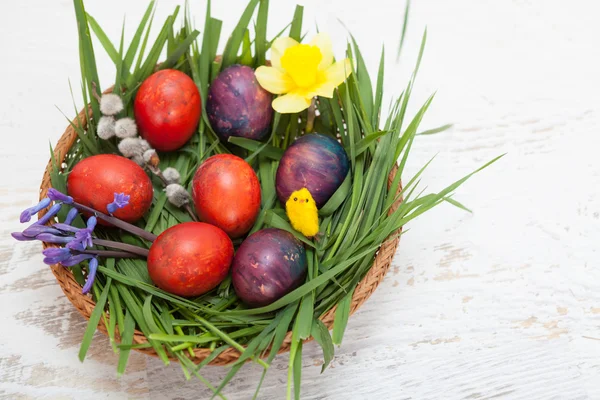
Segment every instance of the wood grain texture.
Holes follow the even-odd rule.
[[[362,46],[367,65],[375,71],[382,40],[388,53],[386,94],[400,93],[410,73],[423,29],[428,26],[428,44],[410,109],[412,113],[435,90],[438,94],[424,122],[424,129],[454,122],[452,131],[418,139],[407,168],[410,176],[435,154],[439,154],[422,179],[433,190],[439,189],[500,153],[509,153],[501,162],[466,184],[456,197],[476,212],[471,215],[445,205],[410,224],[388,276],[368,302],[350,320],[346,335],[330,369],[319,375],[322,357],[316,344],[308,344],[304,350],[303,399],[492,399],[600,399],[600,255],[600,163],[596,160],[600,122],[600,57],[595,3],[586,1],[458,1],[427,0],[414,2],[401,63],[394,62],[404,5],[392,0],[371,0],[368,6],[343,0],[305,1],[307,24],[315,21],[333,37],[339,55],[345,46],[345,32],[336,19],[343,20]],[[97,335],[84,364],[76,358],[85,323],[62,295],[49,270],[42,264],[39,243],[14,243],[8,234],[19,229],[18,214],[37,199],[37,189],[48,155],[48,143],[56,141],[67,123],[54,104],[71,117],[73,112],[67,79],[79,87],[76,29],[70,0],[5,3],[0,14],[0,49],[5,59],[0,76],[0,128],[6,143],[0,147],[0,166],[4,172],[0,194],[0,339],[0,398],[13,399],[106,399],[204,399],[209,393],[196,381],[185,382],[178,365],[164,367],[160,361],[133,354],[126,376],[116,379],[116,359],[104,335]],[[112,38],[118,38],[122,20],[114,17],[126,13],[128,38],[141,14],[135,2],[89,0],[86,7]],[[287,356],[277,357],[267,377],[260,399],[281,399],[285,394]],[[249,399],[261,372],[257,367],[248,364],[225,391],[230,399]],[[214,14],[225,20],[223,32],[230,31],[245,1],[214,2]],[[293,14],[291,1],[272,2],[271,32],[277,32]],[[97,46],[101,84],[108,87],[115,74],[109,60]],[[156,20],[163,19],[179,1],[161,0]],[[207,368],[204,375],[215,383],[226,374],[225,368]],[[192,13],[202,22],[203,2],[192,2]]]

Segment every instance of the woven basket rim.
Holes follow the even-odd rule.
[[[365,276],[356,287],[353,294],[350,310],[350,316],[369,298],[383,279],[390,267],[400,239],[400,229],[387,238],[379,248],[371,267]],[[70,269],[65,268],[59,264],[51,265],[51,270],[65,295],[84,318],[88,321],[96,304],[90,296],[81,293],[81,287],[76,281]],[[54,151],[57,165],[62,165],[69,150],[79,137],[72,125],[81,126],[84,130],[87,124],[86,111],[89,119],[91,115],[91,108],[89,104],[86,108],[82,109],[73,122],[67,128],[58,141]],[[235,349],[229,348],[212,360],[208,365],[227,365],[236,361],[241,354]],[[53,160],[50,159],[45,170],[40,189],[40,199],[46,197],[47,191],[52,187],[50,175],[53,168]],[[319,318],[331,331],[337,305]],[[192,362],[199,363],[211,354],[210,349],[204,348],[194,349],[195,357]],[[278,353],[288,352],[291,344],[292,332],[288,331]],[[134,344],[147,344],[147,340],[141,331],[136,330],[133,339]],[[135,351],[151,356],[158,357],[154,349],[150,348],[134,348]],[[106,326],[102,319],[96,328],[108,336]],[[394,166],[388,177],[388,185],[390,185],[397,171],[397,166]],[[390,213],[397,209],[403,200],[400,196],[390,209]],[[115,332],[115,342],[120,343],[118,327]],[[43,248],[56,247],[56,245],[43,242]],[[103,92],[108,93],[112,92],[112,87]],[[401,184],[396,194],[401,194]],[[107,321],[110,317],[107,311],[106,315]],[[174,361],[178,361],[175,357],[169,357]],[[39,213],[44,214],[46,209]],[[312,336],[308,341],[313,340]]]

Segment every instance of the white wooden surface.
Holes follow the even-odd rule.
[[[434,154],[439,154],[422,181],[437,190],[500,153],[509,152],[502,161],[461,188],[456,197],[476,211],[472,216],[445,205],[410,224],[410,232],[404,236],[392,269],[376,293],[350,321],[344,342],[328,372],[320,376],[321,351],[313,344],[305,346],[303,397],[309,399],[478,399],[498,397],[520,399],[600,399],[600,165],[596,158],[600,125],[600,59],[597,8],[594,1],[460,0],[425,0],[414,2],[401,64],[394,62],[404,4],[395,0],[372,0],[365,2],[307,0],[305,21],[331,33],[340,52],[345,44],[344,31],[336,18],[343,20],[362,45],[369,66],[375,68],[382,40],[388,51],[386,94],[399,94],[408,78],[425,24],[430,35],[411,110],[437,89],[437,96],[424,123],[425,129],[453,121],[454,129],[441,135],[420,138],[407,168],[413,173]],[[7,399],[124,398],[179,399],[205,398],[209,393],[196,381],[185,382],[177,365],[164,367],[160,361],[134,354],[125,377],[116,379],[116,360],[105,337],[97,335],[84,365],[76,358],[85,323],[62,294],[48,268],[42,264],[39,244],[12,242],[8,232],[19,230],[18,212],[35,201],[42,172],[48,158],[48,143],[55,143],[67,123],[54,105],[73,116],[67,78],[78,88],[79,78],[75,21],[70,0],[4,2],[0,8],[0,89],[1,170],[0,303],[0,396]],[[122,15],[127,14],[129,38],[140,15],[139,1],[89,0],[86,5],[112,38],[118,39]],[[260,395],[264,400],[284,397],[287,360],[283,355],[273,365]],[[248,365],[225,391],[231,399],[249,399],[261,371]],[[225,20],[224,31],[229,32],[245,1],[214,2],[214,14]],[[272,1],[272,34],[285,24],[293,12],[292,1]],[[103,86],[111,82],[114,72],[107,57],[97,48]],[[179,1],[161,0],[156,21],[163,20]],[[224,368],[209,368],[205,375],[216,382],[226,374]],[[202,21],[204,1],[192,1],[192,12]]]

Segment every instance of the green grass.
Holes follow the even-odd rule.
[[[391,207],[399,198],[398,191],[410,151],[418,136],[437,133],[450,127],[445,126],[427,131],[418,130],[433,97],[429,98],[413,118],[407,118],[406,111],[426,43],[425,33],[414,72],[402,94],[394,101],[387,117],[380,115],[385,85],[384,73],[385,53],[383,49],[377,75],[372,79],[366,67],[357,41],[351,37],[347,55],[353,62],[354,73],[335,93],[333,99],[319,98],[317,104],[319,115],[314,123],[318,131],[337,137],[351,158],[351,170],[343,184],[320,211],[322,238],[317,242],[293,230],[275,194],[275,172],[284,149],[298,136],[305,134],[306,112],[294,116],[274,114],[271,137],[264,143],[233,137],[226,146],[218,141],[204,113],[196,134],[187,145],[175,153],[161,155],[161,169],[174,165],[182,174],[183,184],[189,187],[193,173],[201,162],[211,155],[233,151],[244,155],[255,168],[262,190],[261,212],[251,233],[268,226],[290,231],[306,245],[310,273],[305,284],[268,306],[249,310],[239,302],[227,279],[212,292],[195,299],[185,299],[165,292],[152,285],[143,260],[106,260],[99,268],[94,290],[97,304],[83,339],[80,358],[84,358],[97,325],[103,317],[112,340],[118,330],[122,343],[113,346],[119,353],[117,373],[124,374],[131,348],[152,347],[167,365],[169,355],[179,360],[185,377],[195,377],[208,386],[216,397],[226,398],[221,392],[248,359],[259,364],[265,371],[257,385],[256,397],[265,375],[288,331],[292,331],[287,393],[289,398],[300,396],[302,342],[312,336],[324,351],[323,371],[334,357],[334,344],[341,344],[348,322],[352,295],[357,284],[368,273],[380,244],[413,219],[444,202],[471,211],[453,197],[455,190],[475,173],[493,163],[496,159],[437,193],[422,194],[419,178],[428,163],[412,179],[405,179],[401,194],[405,201],[391,213]],[[114,84],[120,88],[130,117],[134,95],[141,82],[153,72],[162,55],[167,54],[159,68],[176,68],[190,75],[199,88],[204,105],[209,84],[227,65],[242,62],[255,67],[264,64],[273,38],[286,34],[298,40],[302,38],[303,6],[296,6],[292,19],[284,30],[269,38],[267,30],[269,0],[250,0],[233,32],[221,36],[222,22],[211,15],[211,2],[207,0],[207,12],[203,27],[194,30],[187,8],[181,28],[177,28],[179,7],[164,21],[157,37],[151,40],[149,32],[154,21],[154,2],[149,3],[129,45],[124,45],[122,34],[117,49],[96,20],[87,14],[81,0],[74,0],[78,27],[83,99],[93,107],[85,130],[78,121],[72,122],[79,136],[68,157],[67,169],[61,170],[57,163],[51,175],[53,187],[66,188],[66,176],[77,160],[95,153],[114,151],[114,144],[101,141],[95,136],[95,123],[99,116],[98,104],[91,94],[93,83],[99,87],[92,33],[113,61],[117,71]],[[160,182],[156,181],[153,209],[137,224],[158,235],[172,225],[190,220],[189,216],[166,201]],[[222,382],[214,386],[200,374],[201,368],[229,347],[241,352],[240,360],[231,367]],[[98,236],[112,240],[137,241],[133,237],[98,228]],[[192,358],[194,348],[213,349],[211,356],[196,367]],[[332,334],[318,318],[337,305]],[[145,345],[133,345],[133,329],[139,329],[150,341]],[[226,39],[222,62],[215,61],[218,43]],[[388,176],[396,166],[399,172],[388,189]],[[407,5],[401,44],[404,39],[408,13]]]

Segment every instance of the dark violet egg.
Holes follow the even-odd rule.
[[[318,208],[322,207],[342,184],[349,170],[349,159],[342,145],[331,137],[316,133],[305,135],[299,138],[286,150],[281,159],[276,176],[276,187],[278,198],[284,204],[293,192],[302,188],[307,188],[316,202]]]
[[[301,242],[296,239],[291,233],[280,229],[268,228],[256,232],[246,238],[235,254],[232,266],[232,282],[237,296],[246,304],[251,307],[261,307],[272,303],[298,287],[304,282],[307,272],[307,262],[305,250]]]
[[[272,95],[260,86],[255,77],[254,70],[248,66],[234,65],[227,68],[220,73],[210,86],[207,98],[206,107],[207,115],[212,128],[222,141],[227,141],[230,136],[241,137],[256,140],[261,140],[268,134],[273,113],[272,103]]]

